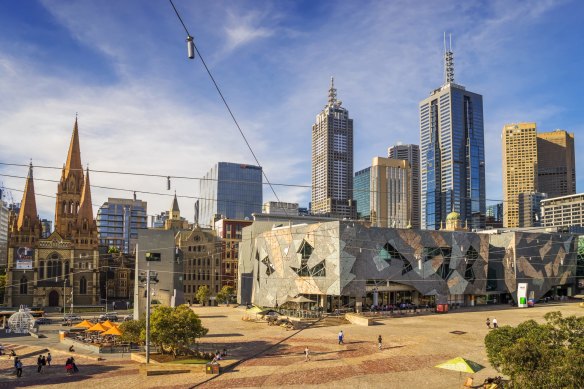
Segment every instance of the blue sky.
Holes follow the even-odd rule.
[[[577,150],[584,130],[584,112],[581,105],[584,30],[581,26],[584,3],[577,1],[262,1],[174,1],[254,149],[271,182],[310,185],[311,124],[326,102],[330,76],[334,76],[338,95],[354,120],[355,150],[355,172],[369,165],[373,156],[385,156],[387,147],[398,142],[419,143],[418,103],[443,82],[442,39],[444,30],[453,34],[455,81],[484,96],[487,198],[502,199],[500,131],[505,123],[535,121],[540,132],[561,128],[575,133]],[[168,1],[4,1],[0,2],[0,161],[55,166],[64,164],[76,111],[79,115],[82,162],[97,170],[117,170],[200,177],[217,161],[253,163],[253,159],[222,104],[199,60],[189,61],[186,57],[185,34]],[[173,179],[171,191],[167,191],[165,179],[107,175],[93,172],[92,185],[138,190],[138,197],[148,202],[149,215],[170,208],[171,197],[140,193],[144,191],[183,196],[198,196],[198,181]],[[308,204],[311,192],[303,187],[275,187],[281,200]],[[131,193],[94,188],[92,192],[95,209],[109,197],[131,197]],[[36,196],[40,215],[53,220],[54,198]],[[56,183],[36,180],[36,193],[54,196]],[[36,168],[34,178],[59,180],[61,171]],[[192,220],[193,199],[181,198],[179,202],[183,215]],[[0,176],[5,187],[23,190],[22,179]],[[26,168],[0,166],[0,174],[26,176]],[[577,188],[583,190],[582,159],[577,155]],[[19,202],[22,194],[13,189],[14,199]],[[274,199],[266,187],[265,200]]]

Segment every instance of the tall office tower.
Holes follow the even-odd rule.
[[[518,197],[519,221],[519,227],[525,228],[532,227],[538,227],[542,225],[541,204],[540,206],[541,201],[547,198],[546,193],[533,192],[529,193],[519,193]]]
[[[311,199],[312,213],[316,215],[325,215],[340,218],[356,218],[355,206],[352,200],[353,178],[353,120],[349,118],[349,113],[347,109],[341,106],[342,102],[337,99],[337,92],[334,86],[334,79],[332,78],[327,102],[323,110],[317,115],[315,123],[312,127],[312,194]]]
[[[388,158],[395,159],[405,160],[409,162],[411,170],[410,190],[411,200],[411,209],[412,217],[411,224],[412,228],[420,229],[421,224],[420,205],[420,149],[418,145],[412,144],[398,144],[388,148]]]
[[[536,128],[536,124],[527,122],[526,123],[508,124],[503,127],[502,136],[503,189],[503,195],[504,199],[503,224],[504,227],[520,227],[519,212],[519,194],[524,193],[531,193],[537,191],[538,147]]]
[[[263,201],[262,182],[262,168],[258,166],[224,162],[219,162],[208,172],[200,182],[200,190],[201,204],[199,222],[202,227],[213,227],[215,220],[222,218],[237,219],[251,218],[252,213],[261,213]]]
[[[110,198],[98,209],[96,218],[99,243],[104,246],[115,247],[125,254],[133,254],[138,237],[138,229],[147,229],[147,202],[139,200],[116,198]]]
[[[370,206],[371,185],[370,181],[371,175],[371,166],[356,172],[354,178],[353,195],[356,205],[357,218],[361,220],[370,220],[371,209]]]
[[[6,267],[7,263],[8,235],[9,225],[9,221],[10,211],[8,207],[8,204],[3,201],[2,190],[0,188],[0,268]]]
[[[575,165],[574,142],[574,134],[569,133],[564,130],[556,130],[548,133],[541,133],[537,135],[538,165],[538,192],[546,193],[550,198],[569,195],[576,193],[576,178]]]
[[[487,206],[486,211],[486,223],[487,227],[498,228],[503,227],[503,203],[498,203]]]
[[[483,111],[481,95],[467,91],[464,87],[454,82],[453,54],[450,48],[445,54],[445,83],[420,103],[421,169],[421,228],[426,229],[440,229],[450,212],[454,211],[460,214],[461,224],[473,229],[484,228],[486,207]]]
[[[371,171],[371,219],[372,225],[378,227],[409,228],[411,224],[410,167],[409,161],[379,157],[375,157],[372,162]]]

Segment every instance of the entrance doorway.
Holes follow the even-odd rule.
[[[59,296],[58,292],[53,290],[49,294],[49,305],[50,307],[54,307],[59,306]]]

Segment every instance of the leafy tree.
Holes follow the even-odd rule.
[[[195,297],[198,301],[200,303],[204,306],[209,296],[210,292],[208,286],[204,285],[200,287],[199,287],[195,295]]]
[[[118,247],[114,246],[109,246],[108,251],[109,254],[116,254],[120,253],[120,251]]]
[[[229,303],[234,293],[234,288],[231,286],[226,285],[222,287],[222,288],[218,293],[216,297],[218,303]]]
[[[504,326],[490,332],[485,338],[485,345],[490,363],[500,371],[511,378],[513,388],[578,388],[584,380],[584,317],[569,316],[564,318],[560,312],[551,312],[545,315],[546,323],[540,324],[532,320],[521,323],[516,327]]]
[[[133,320],[125,321],[119,325],[122,332],[121,340],[125,342],[130,342],[140,344],[145,344],[145,327],[146,322],[145,318],[142,318],[138,320]]]
[[[203,327],[199,317],[186,305],[182,305],[177,307],[160,306],[155,308],[151,315],[151,341],[158,346],[164,351],[169,351],[175,356],[181,352],[190,352],[188,346],[196,342],[197,338],[205,335],[209,330]]]

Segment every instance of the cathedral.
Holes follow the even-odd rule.
[[[37,308],[54,307],[67,307],[95,305],[100,303],[99,277],[100,273],[99,262],[97,228],[93,213],[89,176],[89,172],[82,169],[78,125],[76,118],[66,161],[57,190],[55,210],[54,232],[46,238],[42,238],[42,228],[36,206],[32,162],[30,165],[19,213],[11,218],[9,229],[8,261],[5,300],[6,305],[14,307],[24,305]]]

